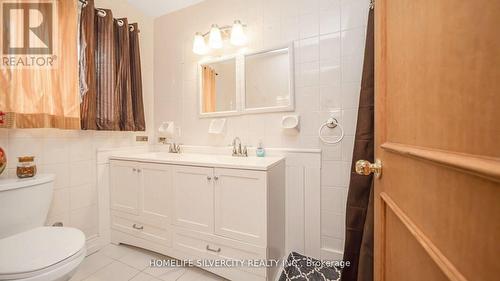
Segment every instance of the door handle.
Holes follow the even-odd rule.
[[[208,251],[209,251],[217,253],[221,252],[221,248],[216,249],[218,250],[212,249],[210,248],[208,244],[206,247],[207,252]]]
[[[368,162],[370,161],[364,160],[358,160],[355,165],[355,169],[357,174],[362,175],[369,175],[373,173],[376,178],[380,178],[380,177],[382,173],[382,162],[378,159],[373,163]]]
[[[138,226],[137,224],[133,224],[133,228],[138,230],[142,230],[145,228],[142,226]]]

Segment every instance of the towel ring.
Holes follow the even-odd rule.
[[[318,134],[319,134],[319,138],[326,144],[336,144],[340,142],[344,137],[344,130],[342,126],[341,126],[336,118],[330,117],[325,123],[320,126]],[[330,141],[326,139],[322,136],[322,132],[325,127],[330,128],[328,129],[333,129],[337,127],[341,130],[341,134],[339,138],[337,140],[331,141]]]

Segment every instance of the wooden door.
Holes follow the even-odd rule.
[[[138,170],[141,181],[141,217],[144,222],[164,228],[169,224],[173,193],[172,186],[172,166],[163,164],[141,163]]]
[[[111,209],[128,213],[135,215],[139,215],[139,207],[140,185],[138,171],[136,162],[120,161],[111,161],[110,168],[111,175],[110,180],[110,201]]]
[[[383,173],[381,179],[375,179],[375,279],[392,281],[449,280],[491,281],[500,279],[499,255],[500,251],[500,37],[500,0],[457,1],[453,0],[430,1],[400,0],[377,0],[375,4],[376,104],[376,157],[382,161]]]
[[[266,200],[267,186],[267,173],[262,171],[256,171],[229,169],[222,169],[216,168],[214,173],[215,177],[214,209],[215,217],[215,233],[222,236],[262,246],[266,246],[267,208]]]
[[[214,212],[213,199],[214,190],[213,181],[213,168],[182,166],[173,166],[174,214],[174,224],[188,229],[212,233],[213,231]]]

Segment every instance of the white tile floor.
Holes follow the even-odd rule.
[[[152,258],[163,259],[171,259],[171,258],[152,252],[137,248],[123,245],[116,245],[110,244],[99,251],[85,258],[75,275],[70,281],[167,281],[221,281],[225,279],[203,270],[196,268],[157,268],[148,266]]]

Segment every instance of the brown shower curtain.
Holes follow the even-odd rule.
[[[115,30],[116,60],[117,79],[116,90],[120,100],[120,129],[124,131],[135,131],[132,102],[131,81],[130,54],[128,19],[124,18],[115,20],[114,26]]]
[[[374,223],[373,216],[373,176],[363,176],[355,173],[355,163],[357,160],[364,159],[374,163],[374,41],[373,10],[370,8],[367,30],[364,61],[360,97],[357,125],[349,189],[348,194],[346,216],[346,235],[344,251],[344,261],[350,261],[351,266],[343,269],[341,277],[341,281],[369,281],[373,280],[373,230]]]
[[[82,8],[80,18],[80,84],[81,106],[81,129],[86,130],[97,130],[96,115],[97,100],[96,97],[96,67],[94,58],[95,52],[95,13],[94,0],[87,0],[86,6]]]
[[[80,22],[80,82],[81,104],[81,129],[102,130],[145,131],[145,124],[143,102],[140,54],[137,24],[128,24],[127,18],[113,19],[112,10],[95,8],[93,0],[87,0],[87,4],[82,7]]]
[[[95,51],[96,73],[96,87],[97,105],[96,120],[98,129],[103,130],[121,130],[119,125],[121,105],[120,100],[116,86],[117,79],[116,72],[115,52],[116,50],[114,32],[114,21],[112,11],[107,9],[100,9],[95,11],[96,47]]]
[[[129,36],[130,43],[131,73],[131,78],[133,111],[135,127],[135,131],[145,131],[146,127],[145,124],[144,107],[143,103],[142,82],[141,61],[140,57],[139,36],[139,31],[137,23],[134,23],[129,26],[130,33]]]

